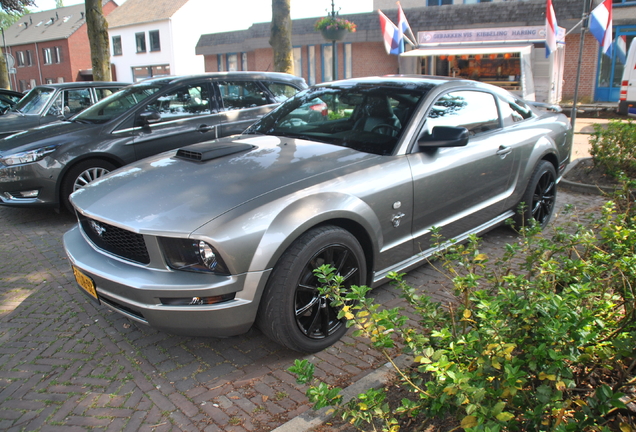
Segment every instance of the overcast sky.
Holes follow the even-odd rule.
[[[228,18],[219,20],[218,32],[245,29],[255,22],[267,22],[271,20],[271,2],[264,0],[208,0],[214,14],[223,14]],[[291,15],[293,19],[324,16],[331,10],[331,0],[291,0]],[[373,0],[335,0],[335,7],[342,14],[369,12],[373,10]],[[37,6],[36,11],[55,9],[55,0],[33,0]],[[83,3],[83,0],[64,0],[64,5],[69,6]],[[122,4],[125,0],[115,0],[117,4]]]

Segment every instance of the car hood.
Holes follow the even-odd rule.
[[[25,151],[49,145],[63,143],[69,141],[65,138],[62,143],[59,137],[80,130],[84,130],[88,127],[95,126],[93,125],[63,121],[57,121],[39,127],[14,134],[0,140],[0,154],[5,154],[10,151],[11,152]]]
[[[40,125],[40,115],[36,114],[21,114],[13,111],[9,111],[2,116],[0,122],[0,133],[4,134],[22,131]]]
[[[380,156],[363,153],[339,146],[302,140],[269,136],[236,136],[196,145],[213,147],[242,145],[253,146],[243,151],[200,162],[179,158],[173,150],[124,167],[75,192],[71,197],[71,202],[85,215],[143,234],[188,234],[211,220],[253,199],[281,188],[289,188],[284,193],[292,193],[308,186],[307,180],[315,184],[356,169],[354,165]]]

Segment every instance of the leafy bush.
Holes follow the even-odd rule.
[[[389,407],[382,390],[371,390],[344,404],[337,389],[322,383],[310,387],[306,394],[316,407],[331,405],[339,408],[342,417],[357,427],[381,419],[385,431],[398,431],[398,417],[425,415],[429,417],[455,416],[466,431],[634,431],[636,423],[626,408],[625,392],[634,392],[636,355],[636,320],[634,314],[636,282],[636,214],[628,198],[606,204],[601,215],[588,229],[581,225],[557,229],[551,239],[543,237],[536,226],[521,229],[521,241],[508,245],[502,257],[492,261],[479,250],[479,240],[475,237],[440,256],[437,262],[452,279],[457,295],[457,303],[445,306],[434,302],[403,282],[400,274],[390,275],[417,318],[414,324],[400,308],[384,309],[367,297],[369,287],[352,287],[348,292],[341,289],[342,280],[329,265],[316,270],[325,294],[341,307],[340,316],[356,329],[354,335],[364,336],[394,364],[401,382],[413,392],[414,399],[405,399],[393,413]],[[303,359],[290,368],[302,383],[313,383],[313,365]],[[398,369],[391,354],[396,347],[413,356],[414,365],[407,370]]]
[[[590,141],[591,145],[590,153],[595,164],[602,167],[609,175],[618,178],[621,173],[631,178],[636,178],[636,126],[631,120],[627,122],[615,121],[610,121],[605,128],[598,124],[594,124],[594,132]]]

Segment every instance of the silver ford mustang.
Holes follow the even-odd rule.
[[[544,227],[551,217],[556,197],[556,185],[570,159],[572,128],[563,113],[541,112],[499,88],[471,81],[417,76],[351,79],[314,86],[287,101],[240,135],[192,145],[154,156],[124,167],[75,192],[71,198],[80,222],[63,237],[78,284],[89,297],[136,321],[177,334],[223,337],[243,333],[256,323],[265,334],[285,346],[302,352],[316,352],[336,342],[347,330],[331,303],[318,292],[313,270],[325,262],[334,265],[348,284],[378,286],[391,271],[405,271],[419,265],[437,249],[431,228],[438,227],[445,239],[463,240],[473,233],[482,233],[511,217],[523,224],[533,219]]]

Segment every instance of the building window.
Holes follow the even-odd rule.
[[[322,82],[327,82],[332,81],[337,78],[333,76],[333,49],[332,45],[322,45]],[[336,72],[337,70],[337,64],[336,66]]]
[[[294,71],[294,75],[297,76],[301,77],[303,76],[302,71],[302,51],[300,47],[294,47],[292,50],[292,54]]]
[[[217,54],[217,70],[220,72],[225,71],[224,66],[224,60],[223,55],[219,54],[218,56]]]
[[[62,58],[61,47],[57,46],[53,48],[53,59],[54,63],[60,63],[62,62]]]
[[[142,33],[137,33],[135,34],[136,46],[136,52],[139,53],[145,53],[146,51],[146,47],[145,32],[140,32]]]
[[[238,58],[237,54],[227,54],[227,71],[237,71],[238,69]]]
[[[24,67],[25,65],[25,53],[22,51],[18,51],[16,52],[16,56],[17,66],[20,67]]]
[[[448,5],[453,4],[453,0],[427,0],[427,6],[431,6]]]
[[[132,67],[133,77],[133,81],[136,82],[145,79],[153,77],[167,76],[170,75],[170,65],[164,65]]]
[[[53,62],[52,48],[44,48],[42,49],[43,57],[43,62],[45,65],[52,64]]]
[[[113,36],[112,39],[113,52],[113,56],[118,56],[122,55],[122,51],[121,36]]]
[[[316,84],[316,63],[315,50],[315,46],[308,46],[308,82],[310,86]]]
[[[243,71],[247,71],[248,69],[248,60],[247,53],[242,53],[241,56],[241,64],[242,62],[241,70]]]
[[[352,78],[352,45],[351,43],[348,43],[344,44],[344,78]]]
[[[470,4],[483,3],[490,2],[493,0],[464,0],[464,4]]]
[[[26,50],[25,54],[26,54],[25,58],[26,62],[26,66],[31,66],[33,65],[32,56],[31,50]]]
[[[152,31],[149,31],[149,35],[150,51],[152,52],[161,50],[159,31],[160,30],[156,30]]]

